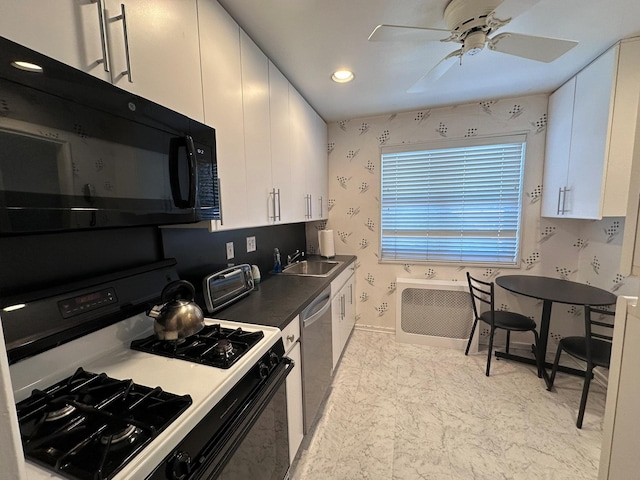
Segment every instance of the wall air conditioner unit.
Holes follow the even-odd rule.
[[[396,338],[397,342],[445,347],[464,351],[468,341],[473,321],[473,312],[467,282],[457,281],[446,281],[409,278],[396,278]],[[477,353],[479,336],[476,331],[469,353]]]

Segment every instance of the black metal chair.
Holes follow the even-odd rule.
[[[583,419],[591,380],[593,376],[593,368],[597,366],[609,369],[612,344],[612,334],[613,324],[612,319],[602,319],[602,315],[610,317],[614,316],[616,312],[607,310],[585,306],[585,337],[568,337],[560,339],[552,370],[548,390],[552,389],[562,351],[586,363],[586,367],[582,395],[576,424],[577,428],[582,428]],[[597,321],[593,317],[593,313],[599,314]],[[599,332],[594,331],[594,326]]]
[[[486,371],[486,376],[489,376],[493,346],[494,334],[497,329],[502,329],[506,331],[506,353],[509,353],[510,331],[532,331],[535,338],[535,345],[534,352],[537,352],[538,338],[535,321],[521,314],[507,311],[496,311],[494,303],[494,282],[486,282],[473,278],[467,271],[467,277],[474,315],[474,321],[467,346],[464,355],[468,355],[469,350],[478,321],[482,321],[490,326],[490,332]],[[542,377],[540,361],[536,356],[536,362],[538,370],[538,377]],[[488,306],[488,310],[480,312],[483,303]]]

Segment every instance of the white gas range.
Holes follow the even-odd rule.
[[[13,363],[9,367],[26,461],[28,479],[63,478],[79,479],[88,478],[127,479],[162,478],[175,479],[252,478],[276,478],[265,474],[286,478],[289,460],[286,427],[286,407],[284,381],[293,364],[284,356],[280,330],[274,327],[206,319],[198,345],[206,341],[217,342],[212,338],[251,337],[251,345],[229,368],[220,368],[185,359],[182,351],[177,352],[181,358],[131,349],[131,344],[154,338],[152,320],[142,312],[93,332]],[[84,298],[88,292],[112,291],[119,297],[119,280],[81,288],[71,295],[62,292],[63,297]],[[176,413],[170,413],[157,424],[147,427],[142,422],[160,416],[149,414],[159,407],[161,397],[176,408]],[[125,420],[113,418],[124,398],[123,394],[111,392],[113,385],[122,383],[133,398],[124,406]],[[264,451],[264,441],[272,445],[273,454],[264,459]],[[85,429],[91,438],[77,437],[74,429]],[[98,421],[90,417],[90,411],[97,410]],[[261,439],[251,444],[251,436]],[[53,407],[41,399],[52,400]],[[136,409],[143,415],[135,416]]]

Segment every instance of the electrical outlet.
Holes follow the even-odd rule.
[[[246,237],[246,249],[247,253],[253,252],[256,251],[256,240],[255,236],[251,236],[253,237]]]
[[[233,242],[227,242],[226,245],[226,252],[227,260],[233,259],[234,257],[234,246]]]

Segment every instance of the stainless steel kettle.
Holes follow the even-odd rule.
[[[195,292],[194,286],[186,280],[179,280],[167,284],[164,288],[161,295],[161,304],[153,307],[147,312],[148,316],[155,319],[154,330],[159,340],[178,340],[196,334],[205,326],[203,313],[200,307],[194,302]]]

